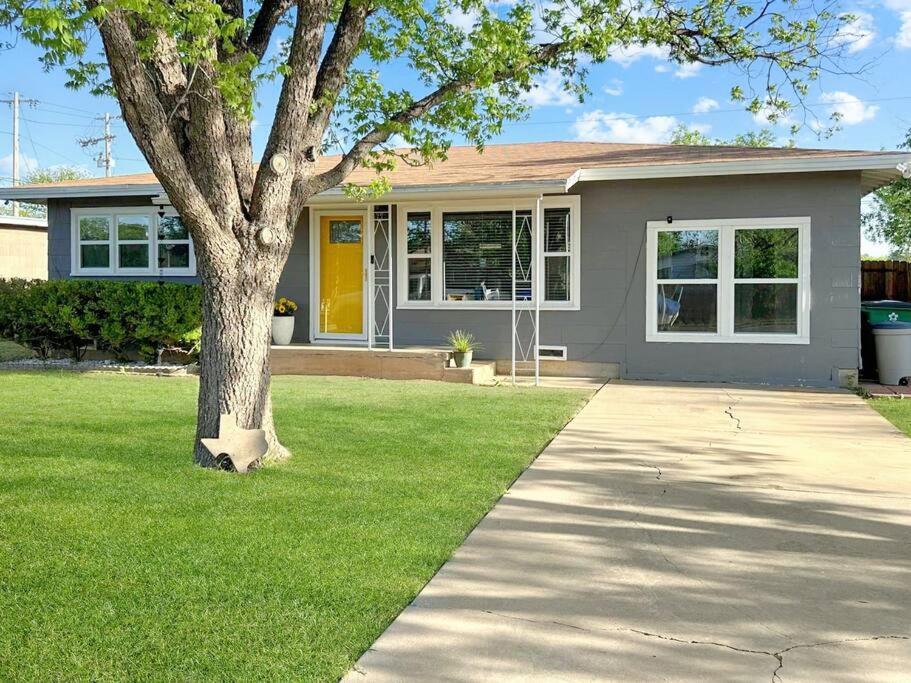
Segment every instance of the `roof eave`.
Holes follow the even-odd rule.
[[[376,200],[381,202],[385,198],[398,200],[444,198],[469,192],[474,196],[520,196],[564,191],[565,183],[563,179],[556,178],[534,181],[513,181],[490,183],[464,183],[419,185],[395,187],[386,195]],[[154,196],[164,194],[161,184],[125,184],[121,185],[94,185],[45,188],[39,196],[35,194],[37,188],[0,188],[0,200],[15,200],[42,204],[51,199],[98,197]],[[338,203],[348,201],[342,188],[333,188],[312,198],[310,204]]]
[[[571,175],[566,184],[567,192],[575,183],[590,181],[649,179],[708,176],[743,175],[820,172],[856,171],[886,174],[895,174],[884,182],[899,176],[898,164],[911,162],[911,154],[877,154],[868,156],[855,155],[762,160],[750,159],[719,162],[694,162],[674,164],[657,164],[620,167],[582,168]]]

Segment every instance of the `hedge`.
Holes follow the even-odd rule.
[[[126,359],[131,352],[139,352],[147,362],[155,362],[162,350],[181,350],[188,353],[198,353],[201,319],[201,299],[199,286],[157,282],[84,280],[0,280],[0,336],[31,348],[42,358],[64,352],[79,361],[90,346],[109,351],[118,359]]]

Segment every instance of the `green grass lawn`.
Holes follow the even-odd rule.
[[[899,429],[911,437],[911,400],[906,399],[888,398],[875,398],[869,400],[869,404],[878,412]]]
[[[33,354],[30,350],[11,341],[0,339],[0,362],[22,359],[31,357]]]
[[[291,460],[247,476],[199,469],[190,463],[197,385],[194,379],[35,372],[0,375],[0,548],[0,680],[332,680],[340,677],[437,570],[512,481],[585,401],[586,391],[499,388],[338,378],[276,378],[274,389],[276,420],[281,438],[295,453]]]

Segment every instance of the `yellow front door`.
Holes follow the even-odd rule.
[[[365,269],[363,261],[364,251],[364,241],[363,218],[359,216],[320,216],[320,306],[319,332],[326,334],[342,334],[363,335],[363,305]]]

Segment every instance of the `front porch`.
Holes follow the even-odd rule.
[[[443,348],[414,347],[401,349],[371,349],[359,346],[339,346],[300,343],[283,346],[273,345],[271,351],[272,375],[327,375],[365,377],[379,379],[423,379],[468,384],[494,384],[496,365],[493,361],[474,361],[471,368],[457,368],[452,365],[449,351]]]

